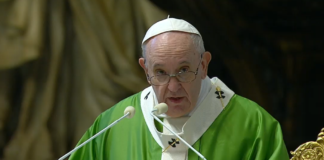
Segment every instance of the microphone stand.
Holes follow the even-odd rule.
[[[116,124],[121,120],[128,116],[128,115],[132,113],[128,112],[120,118],[115,121],[105,128],[90,138],[75,148],[60,158],[59,159],[59,160],[63,160],[64,159],[77,150],[89,142],[93,139],[100,135],[100,134],[104,132],[108,129],[115,125]]]

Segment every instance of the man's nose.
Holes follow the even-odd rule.
[[[170,77],[170,80],[168,85],[168,89],[172,92],[176,92],[180,89],[181,85],[177,78],[175,77]]]

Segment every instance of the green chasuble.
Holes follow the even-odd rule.
[[[240,160],[244,159],[259,160],[288,160],[289,158],[282,136],[281,129],[279,123],[273,118],[262,108],[255,103],[238,95],[234,94],[231,98],[226,107],[206,131],[192,146],[209,160]],[[152,136],[143,116],[140,104],[141,97],[141,93],[138,93],[125,99],[106,111],[102,113],[84,135],[81,139],[78,145],[85,141],[98,132],[106,127],[114,121],[123,116],[124,109],[128,106],[134,106],[136,110],[135,116],[131,119],[124,119],[114,126],[81,148],[71,155],[70,159],[74,160],[78,160],[82,159],[87,160],[160,160],[162,149]],[[189,149],[188,156],[188,160],[198,160],[199,158],[194,152]]]

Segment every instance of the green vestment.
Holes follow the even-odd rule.
[[[243,159],[260,160],[289,160],[288,154],[283,140],[280,126],[278,122],[262,108],[255,103],[238,95],[234,94],[225,108],[207,130],[192,146],[209,160],[239,160]],[[71,155],[70,159],[74,160],[78,160],[82,159],[87,160],[160,160],[162,149],[152,136],[143,117],[140,104],[141,98],[141,93],[138,93],[125,99],[101,114],[94,123],[83,136],[78,144],[80,144],[122,116],[123,116],[124,110],[127,106],[134,106],[136,110],[135,116],[131,119],[124,119],[114,126],[81,148]],[[194,152],[189,149],[188,156],[188,160],[196,160],[200,158]]]

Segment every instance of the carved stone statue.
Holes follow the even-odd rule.
[[[307,142],[299,146],[295,151],[291,151],[291,154],[294,156],[290,159],[293,160],[324,160],[324,127],[319,134],[318,137],[317,141],[315,141]]]

